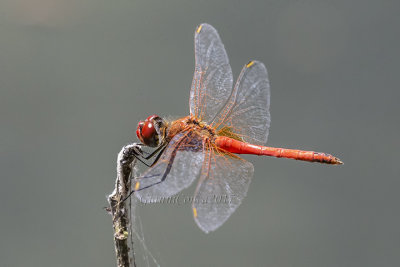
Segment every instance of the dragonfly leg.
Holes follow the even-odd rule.
[[[141,148],[142,144],[138,143],[134,143],[126,145],[122,149],[122,157],[118,160],[120,160],[120,164],[123,165],[127,164],[128,162],[132,162],[133,159],[136,158],[140,160],[139,158],[144,158],[143,156],[143,152]]]
[[[162,154],[162,153],[166,147],[166,143],[161,145],[147,156],[143,156],[144,152],[141,147],[146,145],[139,143],[133,143],[127,145],[123,147],[122,151],[122,155],[119,160],[119,165],[123,167],[131,164],[134,159],[137,159],[144,164],[149,167],[150,167],[156,163]],[[121,201],[123,202],[129,198],[135,191],[140,191],[142,190],[158,184],[164,181],[166,177],[162,177],[160,181],[154,183],[144,187],[137,190],[133,190]],[[147,164],[145,161],[155,156],[157,156],[151,164]],[[152,178],[160,175],[154,175],[148,176],[141,177],[141,179]],[[136,177],[131,177],[134,178]]]
[[[154,183],[138,189],[137,190],[133,190],[121,201],[123,202],[129,198],[134,192],[137,192],[148,188],[156,185],[162,183],[165,179],[167,177],[163,177],[161,180]],[[150,176],[152,177],[141,177],[144,178],[150,178],[155,176]]]
[[[153,152],[149,153],[142,150],[141,147],[145,146],[144,144],[138,143],[134,143],[126,145],[122,148],[123,152],[123,155],[122,160],[127,162],[132,161],[133,157],[137,159],[141,162],[148,167],[149,167],[153,166],[155,162],[157,162],[162,153],[162,152],[165,148],[167,146],[163,144],[156,148]],[[156,155],[157,155],[155,159],[150,163],[149,163],[144,162],[154,157]],[[145,156],[144,154],[149,154]],[[123,164],[123,162],[120,163]]]
[[[134,192],[137,192],[148,188],[156,185],[161,183],[166,180],[167,175],[163,175],[160,181],[155,182],[151,184],[141,188],[132,190],[123,200],[123,202],[129,198]],[[151,178],[158,176],[161,176],[161,174],[157,175],[154,175],[141,177],[140,179]]]
[[[164,150],[167,144],[166,143],[164,144],[159,144],[161,145],[157,147],[153,152],[149,153],[145,152],[148,154],[146,157],[143,158],[147,160],[153,157],[158,153],[160,153],[159,155],[161,155],[161,152]],[[157,159],[160,157],[158,155]]]
[[[145,153],[149,154],[141,149],[141,147],[145,145],[138,143],[133,143],[127,145],[122,148],[122,156],[120,160],[120,164],[123,165],[128,164],[128,162],[133,162],[131,161],[135,158],[137,159],[145,165],[149,167],[154,163],[149,164],[144,161],[147,160],[151,157],[148,158],[148,156],[144,156]]]

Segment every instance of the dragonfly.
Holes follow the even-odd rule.
[[[155,160],[144,173],[135,180],[132,191],[143,202],[153,202],[173,196],[189,186],[198,178],[198,182],[191,202],[193,217],[200,229],[207,233],[216,230],[231,216],[245,198],[254,173],[253,164],[241,158],[238,154],[249,154],[261,156],[269,156],[336,165],[343,164],[338,158],[326,153],[265,146],[269,132],[270,120],[270,85],[266,68],[263,63],[253,60],[245,64],[235,84],[233,85],[232,70],[223,44],[217,31],[210,24],[201,24],[196,28],[194,36],[195,50],[195,69],[191,87],[189,101],[190,115],[171,121],[164,119],[157,115],[153,115],[138,123],[136,134],[140,141],[136,147],[135,156],[143,162],[150,159]],[[155,148],[154,153],[145,154],[141,147]]]

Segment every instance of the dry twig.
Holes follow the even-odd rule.
[[[131,177],[132,171],[136,163],[136,155],[140,148],[137,144],[133,143],[122,148],[118,155],[117,166],[117,177],[115,183],[115,189],[108,197],[108,201],[110,205],[110,211],[112,215],[113,221],[114,237],[115,249],[117,260],[117,267],[129,267],[131,262],[134,267],[136,267],[134,251],[132,246],[132,261],[130,261],[129,255],[130,249],[128,244],[130,220],[129,211],[126,201],[123,201],[130,192],[131,184]]]

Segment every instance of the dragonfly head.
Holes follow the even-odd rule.
[[[136,134],[140,141],[144,144],[151,147],[156,147],[160,145],[160,144],[163,140],[165,136],[166,123],[165,122],[162,118],[157,115],[151,115],[144,121],[140,121],[138,124]]]

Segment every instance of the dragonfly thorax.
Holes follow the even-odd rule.
[[[191,132],[191,133],[195,132],[201,136],[203,138],[213,138],[216,134],[214,129],[204,122],[195,118],[192,116],[187,116],[171,122],[165,125],[167,125],[167,129],[166,140],[167,142],[173,138],[176,134],[183,132]]]
[[[215,131],[214,128],[210,127],[208,124],[193,117],[189,117],[188,120],[189,125],[191,125],[199,130],[202,134],[203,135],[207,136],[212,137],[215,135]]]

